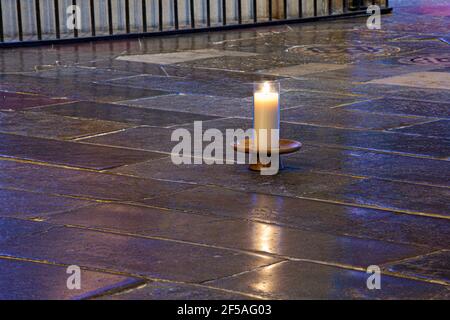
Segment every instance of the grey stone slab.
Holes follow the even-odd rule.
[[[363,63],[343,67],[337,70],[321,72],[318,72],[311,75],[312,77],[332,79],[347,79],[353,81],[364,82],[389,76],[400,75],[408,73],[414,70],[429,70],[433,68],[432,66],[421,66],[417,67],[407,66],[401,66],[393,64],[384,64],[377,61],[376,62],[363,64]]]
[[[101,294],[113,290],[120,290],[139,285],[141,280],[125,276],[86,270],[82,270],[81,275],[81,290],[69,290],[67,287],[67,279],[69,275],[66,272],[66,267],[40,263],[28,262],[0,257],[0,277],[3,289],[0,293],[0,299],[5,300],[72,300],[85,299],[91,296]]]
[[[359,178],[309,172],[308,170],[296,169],[290,169],[282,171],[278,176],[263,176],[256,172],[249,171],[247,165],[211,165],[189,164],[175,165],[170,158],[157,161],[145,162],[116,169],[111,171],[116,173],[129,174],[138,177],[147,178],[166,179],[179,182],[213,185],[228,187],[238,190],[243,190],[257,192],[262,192],[277,195],[282,195],[298,197],[323,190],[327,190],[332,193],[334,189],[341,189],[360,180]]]
[[[90,201],[61,197],[53,196],[45,194],[35,193],[18,190],[14,190],[0,189],[0,197],[2,205],[0,208],[0,216],[19,218],[40,218],[54,213],[66,211],[94,204]]]
[[[287,91],[293,90],[306,91],[314,91],[320,93],[334,93],[353,96],[376,98],[386,97],[387,98],[417,100],[440,102],[449,102],[449,90],[415,88],[395,85],[354,82],[351,78],[347,79],[333,79],[306,77],[291,79],[284,79],[280,80],[281,88]]]
[[[138,200],[186,190],[192,186],[188,184],[181,184],[173,182],[152,180],[148,180],[131,177],[69,169],[6,161],[0,161],[0,188],[13,188],[46,193],[65,195],[87,198],[105,200]]]
[[[304,142],[325,144],[329,145],[361,148],[372,151],[382,151],[403,154],[428,156],[438,158],[447,158],[450,153],[450,145],[447,140],[439,138],[430,137],[414,136],[399,133],[387,132],[380,132],[356,130],[292,124],[284,123],[281,128],[281,136],[287,138],[296,139]]]
[[[385,269],[396,273],[400,273],[404,275],[411,276],[428,280],[432,280],[444,282],[450,284],[450,250],[443,250],[434,253],[401,261],[384,266]]]
[[[174,195],[160,197],[145,201],[146,204],[186,212],[269,223],[284,227],[321,232],[337,235],[353,236],[361,238],[377,239],[391,242],[406,243],[444,248],[449,246],[450,240],[447,236],[450,226],[448,220],[413,215],[397,214],[392,212],[323,202],[319,201],[269,195],[270,194],[252,193],[208,186],[185,191]]]
[[[97,144],[109,146],[119,146],[129,148],[144,150],[150,150],[171,153],[174,146],[178,145],[178,142],[171,142],[171,136],[174,129],[153,127],[140,127],[138,128],[133,128],[120,132],[84,139],[81,141],[91,144]]]
[[[193,228],[199,229],[213,222],[226,219],[223,217],[219,217],[185,213],[178,211],[169,210],[162,208],[120,204],[103,204],[69,211],[71,212],[56,214],[48,217],[47,221],[53,224],[67,224],[84,227],[98,228],[126,233],[130,233],[142,235],[167,237],[173,239],[187,240],[177,233],[184,229],[193,231]]]
[[[124,292],[120,292],[109,296],[104,296],[99,299],[103,300],[210,300],[253,300],[253,296],[218,289],[205,286],[185,284],[166,282],[150,282],[138,288]]]
[[[250,117],[253,113],[253,104],[251,98],[244,99],[220,97],[214,96],[191,94],[177,94],[175,95],[167,95],[158,97],[139,99],[135,100],[121,101],[120,104],[160,110],[178,111],[192,113],[229,117],[232,116],[245,116]]]
[[[360,83],[353,83],[351,79],[337,79],[315,78],[311,76],[308,77],[304,76],[305,77],[289,78],[280,80],[280,83],[282,90],[291,91],[308,91],[323,92],[345,95],[360,97],[366,94],[370,89],[363,90]],[[381,96],[381,91],[372,90],[372,94],[376,96]],[[377,85],[371,85],[372,88]],[[322,94],[323,97],[326,94]]]
[[[137,88],[114,86],[105,84],[91,83],[87,83],[72,79],[63,80],[59,79],[51,79],[49,78],[44,80],[37,77],[33,77],[20,75],[10,75],[0,75],[1,82],[0,86],[0,90],[17,91],[28,93],[34,93],[43,94],[48,96],[61,98],[62,97],[77,100],[89,100],[101,102],[110,102],[140,98],[166,94],[167,92],[159,90],[152,90],[148,88]]]
[[[261,74],[219,70],[205,69],[201,69],[184,66],[166,65],[162,65],[147,63],[118,60],[104,60],[102,61],[95,61],[85,65],[88,67],[100,69],[133,72],[137,74],[144,74],[163,77],[177,77],[184,78],[201,79],[205,80],[209,79],[237,81],[246,82],[250,82],[266,80],[275,80],[281,77],[276,76]]]
[[[80,118],[102,120],[126,123],[137,125],[146,125],[164,127],[189,123],[196,121],[204,121],[213,119],[217,119],[217,117],[191,113],[149,109],[132,107],[113,104],[107,104],[84,101],[61,105],[54,107],[45,107],[38,109],[41,111],[66,116]]]
[[[450,90],[430,89],[414,88],[410,87],[390,85],[384,84],[367,84],[365,85],[361,85],[353,91],[356,93],[366,95],[373,97],[385,97],[391,99],[399,99],[418,100],[428,102],[435,102],[448,103],[450,95]]]
[[[450,73],[444,72],[416,72],[414,73],[408,73],[408,74],[373,80],[367,83],[395,85],[410,87],[426,88],[435,89],[439,89],[450,90]]]
[[[285,54],[278,55],[263,55],[248,57],[228,57],[212,58],[187,62],[179,63],[178,66],[200,68],[231,71],[250,72],[255,72],[266,69],[269,66],[273,68],[278,67],[286,67],[302,63],[304,59],[299,60],[291,57]]]
[[[368,290],[366,284],[369,274],[359,271],[347,270],[334,267],[303,262],[284,262],[248,273],[234,277],[219,280],[209,283],[209,285],[240,292],[254,294],[272,299],[334,299],[338,300],[357,299],[448,299],[450,294],[447,286],[394,277],[382,274],[381,290]]]
[[[99,170],[111,168],[152,159],[156,159],[166,157],[160,154],[136,150],[129,150],[71,142],[46,139],[7,134],[0,134],[0,155],[6,157],[39,161],[76,167],[94,169]]]
[[[164,65],[168,64],[172,64],[204,59],[230,56],[233,57],[245,57],[254,56],[257,54],[243,52],[226,50],[208,49],[201,49],[197,50],[187,51],[164,53],[159,53],[139,55],[128,55],[119,57],[116,59],[123,61],[129,61],[149,63],[160,64]]]
[[[280,99],[280,104],[282,109],[292,108],[296,108],[300,107],[303,108],[326,109],[341,106],[347,104],[354,103],[362,98],[361,97],[338,94],[333,93],[321,94],[316,92],[304,91],[296,91],[292,91],[282,92]],[[287,111],[287,110],[282,112],[282,117]]]
[[[26,74],[26,75],[36,77],[44,78],[49,78],[65,80],[69,80],[87,82],[91,82],[107,80],[118,78],[127,77],[131,76],[136,75],[136,73],[123,71],[111,70],[100,69],[85,67],[69,66],[71,67],[60,67],[48,70],[38,71]]]
[[[360,102],[346,106],[343,108],[354,110],[358,110],[376,113],[395,114],[426,116],[444,118],[450,118],[450,103],[446,103],[430,101],[410,100],[387,98],[383,98],[364,102]],[[446,102],[450,101],[448,98]]]
[[[306,63],[308,64],[300,65],[268,69],[260,71],[261,73],[273,75],[295,77],[302,76],[307,74],[311,74],[322,73],[329,71],[340,70],[348,67],[345,65],[333,64],[315,63]]]
[[[6,133],[10,133],[38,137],[49,138],[53,138],[65,140],[69,140],[85,136],[105,133],[124,129],[129,127],[129,125],[116,122],[82,119],[78,119],[71,117],[66,117],[49,114],[45,114],[37,112],[28,111],[26,112],[0,112],[0,131]]]
[[[30,234],[19,239],[8,239],[0,245],[0,254],[18,256],[31,259],[44,260],[49,262],[81,266],[91,268],[100,268],[112,271],[143,275],[155,278],[187,282],[200,282],[220,278],[274,263],[280,260],[262,255],[249,254],[227,250],[176,242],[134,237],[74,228],[54,227],[44,233]],[[28,245],[33,242],[33,246]]]
[[[415,125],[404,128],[395,129],[395,131],[417,135],[446,138],[450,138],[450,120],[437,120],[439,121],[427,122],[429,123],[419,124]]]
[[[368,179],[342,188],[333,192],[321,192],[313,193],[308,196],[326,200],[332,200],[371,206],[379,208],[404,211],[439,216],[448,216],[450,212],[450,207],[449,202],[450,192],[449,188],[429,186],[372,179]]]
[[[11,239],[15,239],[24,237],[30,234],[45,232],[53,226],[46,223],[38,223],[19,219],[15,219],[0,217],[0,243],[2,244],[7,241]]]
[[[386,115],[374,114],[362,112],[347,110],[340,108],[322,110],[314,106],[308,107],[296,108],[283,111],[281,117],[283,121],[338,127],[345,128],[368,129],[378,130],[396,128],[426,121],[429,118],[408,116]]]
[[[309,168],[312,170],[367,177],[373,177],[394,180],[399,180],[447,187],[449,185],[447,176],[441,173],[446,172],[450,170],[450,162],[443,160],[438,160],[392,154],[357,150],[348,150],[335,147],[315,146],[306,144],[300,152],[290,155],[284,156],[284,163],[290,167],[299,168]]]
[[[226,81],[226,79],[216,79],[202,80],[174,77],[161,77],[144,75],[135,77],[105,81],[101,83],[104,85],[112,85],[126,91],[124,88],[130,88],[129,90],[149,89],[157,91],[162,90],[169,91],[173,93],[198,94],[203,94],[207,95],[228,97],[241,98],[249,97],[253,95],[253,87],[252,83],[247,83],[239,81]],[[146,96],[154,96],[158,94],[149,94]],[[120,99],[124,101],[129,99]]]
[[[2,91],[0,94],[0,109],[10,111],[21,110],[38,106],[48,105],[62,103],[71,102],[67,99],[55,99],[39,95],[33,94],[28,94],[12,92],[8,92]]]
[[[430,249],[425,248],[366,239],[362,239],[287,228],[264,223],[236,220],[225,220],[211,216],[207,217],[159,210],[126,206],[106,205],[74,210],[66,214],[61,214],[50,217],[49,221],[53,223],[65,224],[139,234],[152,237],[161,237],[220,247],[231,248],[255,252],[268,253],[302,259],[317,260],[352,265],[363,266],[381,263],[429,252]]]

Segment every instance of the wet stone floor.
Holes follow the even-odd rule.
[[[441,14],[446,1],[427,4],[427,10],[393,1],[394,14],[383,16],[381,30],[367,30],[364,18],[159,38],[0,50],[0,299],[403,299],[448,299],[450,295],[450,77],[449,15]],[[170,159],[172,131],[177,128],[192,130],[194,121],[203,121],[203,129],[251,128],[252,124],[252,82],[277,79],[281,84],[282,136],[304,142],[301,152],[285,157],[286,169],[276,176],[264,176],[248,171],[246,165],[174,165]],[[67,267],[73,265],[82,267],[81,290],[67,290]],[[382,289],[370,291],[366,285],[370,265],[380,266]]]

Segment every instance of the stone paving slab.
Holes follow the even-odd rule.
[[[384,266],[384,268],[390,271],[403,274],[407,276],[411,276],[428,280],[434,280],[443,282],[450,285],[450,269],[449,265],[450,261],[450,250],[443,250],[434,253],[414,258],[408,259],[395,263]]]
[[[381,61],[377,61],[370,64],[360,64],[345,66],[345,68],[340,68],[336,70],[313,73],[312,77],[318,78],[337,79],[345,79],[356,82],[366,82],[375,79],[384,78],[387,76],[393,76],[407,74],[414,70],[419,71],[426,71],[431,70],[435,67],[426,65],[420,66],[402,66],[397,64],[390,60],[389,59],[389,64]]]
[[[429,136],[430,137],[450,138],[450,120],[439,120],[422,124],[414,125],[403,128],[395,129],[395,131],[417,135]]]
[[[189,184],[184,184],[166,181],[148,180],[132,177],[124,176],[54,167],[8,161],[0,161],[0,188],[13,188],[44,193],[56,194],[93,199],[117,201],[118,200],[126,201],[139,200],[178,192],[193,187]]]
[[[285,165],[296,168],[309,168],[316,171],[367,177],[372,177],[393,180],[398,180],[431,185],[446,187],[448,186],[448,178],[441,173],[450,170],[450,162],[443,160],[438,160],[369,151],[353,150],[348,150],[335,147],[305,145],[300,152],[290,155],[284,157]]]
[[[173,148],[178,142],[171,142],[171,136],[174,129],[169,128],[149,127],[138,127],[123,131],[102,136],[90,137],[80,141],[91,144],[96,144],[110,146],[118,146],[135,149],[160,151],[161,152],[171,153]]]
[[[401,127],[414,124],[415,123],[422,123],[428,120],[430,118],[421,117],[389,115],[374,114],[363,112],[354,111],[354,112],[341,108],[337,108],[337,110],[324,109],[319,109],[315,106],[309,106],[311,107],[296,108],[282,111],[281,120],[296,123],[301,123],[344,128],[367,129],[381,130]]]
[[[215,80],[200,80],[175,77],[161,77],[145,75],[140,76],[113,80],[101,82],[104,85],[111,85],[120,88],[124,91],[129,90],[148,90],[156,92],[163,90],[175,93],[196,94],[200,94],[239,98],[251,97],[253,94],[253,85],[250,83],[243,83],[238,81],[232,82],[214,79]],[[147,96],[154,96],[159,94],[147,94]],[[128,100],[125,97],[123,100]]]
[[[327,200],[331,200],[354,203],[388,209],[394,210],[415,212],[419,214],[435,215],[448,217],[450,212],[450,205],[448,199],[450,195],[450,189],[448,188],[430,186],[380,180],[376,179],[368,179],[345,187],[340,190],[332,192],[318,192],[308,195],[311,197]],[[420,197],[415,196],[420,193]]]
[[[215,70],[219,70],[243,72],[251,72],[255,73],[261,70],[267,69],[268,66],[275,68],[292,66],[299,64],[298,59],[290,57],[284,53],[280,55],[270,55],[246,57],[228,57],[212,58],[187,62],[177,64],[178,66],[185,67],[201,68]],[[318,60],[311,59],[311,62],[318,62]]]
[[[9,289],[0,291],[0,300],[74,300],[85,299],[93,295],[101,294],[108,291],[125,289],[129,287],[140,285],[141,280],[124,276],[85,270],[81,271],[82,277],[81,290],[69,290],[66,283],[69,275],[66,272],[67,267],[11,259],[0,256],[0,277],[3,288]]]
[[[190,214],[179,211],[175,211],[162,208],[116,203],[118,204],[100,204],[79,210],[71,210],[67,212],[63,212],[50,216],[45,220],[53,224],[70,225],[91,228],[97,228],[124,233],[132,233],[138,235],[143,235],[165,237],[169,235],[173,238],[173,234],[169,234],[170,230],[182,230],[194,226],[200,230],[200,226],[204,226],[217,221],[225,220],[226,218],[218,216],[211,216]],[[177,238],[183,240],[181,236]]]
[[[98,69],[94,68],[73,66],[67,66],[65,67],[58,67],[53,69],[47,70],[43,70],[30,73],[26,73],[27,76],[37,77],[46,79],[50,78],[54,79],[78,81],[87,83],[99,81],[109,80],[117,78],[127,77],[136,75],[136,73],[123,71],[113,70]]]
[[[29,136],[47,138],[53,138],[63,140],[69,140],[86,136],[94,135],[121,130],[131,126],[123,123],[107,121],[80,119],[69,117],[60,116],[31,111],[26,112],[0,112],[0,132],[6,133],[10,133]]]
[[[0,85],[0,90],[17,91],[28,93],[36,93],[43,94],[54,97],[64,98],[68,98],[76,100],[89,100],[101,102],[110,102],[147,97],[166,94],[168,92],[157,90],[153,90],[146,88],[135,88],[114,86],[103,84],[97,84],[80,82],[76,79],[65,80],[55,79],[47,79],[43,81],[37,77],[33,77],[20,75],[0,75],[1,82]]]
[[[4,217],[25,218],[41,218],[50,214],[61,212],[91,205],[95,202],[93,202],[63,197],[58,197],[45,194],[28,192],[26,191],[16,190],[0,189],[0,198],[2,205],[0,208],[0,216]]]
[[[449,99],[449,90],[433,89],[422,89],[422,88],[382,84],[366,84],[359,87],[353,90],[352,92],[359,94],[375,97],[385,97],[389,98],[415,100],[430,102],[437,102],[448,103]]]
[[[305,262],[285,262],[260,269],[256,271],[233,277],[222,279],[208,283],[208,285],[240,292],[254,294],[273,299],[335,299],[340,300],[349,299],[448,299],[450,294],[446,286],[382,275],[382,290],[367,290],[366,283],[368,276],[365,272],[346,270],[330,266],[313,264]],[[330,283],[337,283],[340,285],[334,285]]]
[[[116,173],[127,174],[142,178],[171,179],[175,181],[189,183],[195,183],[205,185],[214,185],[228,187],[238,190],[242,190],[297,197],[324,190],[328,190],[332,194],[334,189],[340,189],[361,180],[360,178],[309,172],[308,170],[294,169],[284,171],[274,179],[272,176],[263,176],[257,173],[248,171],[248,165],[191,165],[187,164],[179,165],[174,165],[170,158],[158,161],[148,162],[122,167],[111,171]]]
[[[204,286],[167,282],[150,282],[136,289],[107,296],[103,296],[98,299],[103,300],[229,300],[251,300],[256,299],[252,296],[218,289]]]
[[[435,89],[426,89],[404,86],[384,84],[385,83],[364,83],[354,82],[350,79],[333,79],[306,77],[299,78],[291,78],[279,80],[284,91],[294,91],[298,90],[305,91],[312,91],[323,94],[334,93],[345,95],[374,98],[389,97],[390,98],[428,101],[448,103],[449,97],[449,90]]]
[[[147,125],[161,127],[165,127],[190,123],[197,121],[205,121],[219,118],[218,117],[182,112],[159,110],[146,109],[113,104],[106,104],[84,101],[52,107],[45,107],[37,110],[59,115],[79,118],[100,120],[105,121],[111,121],[136,125]]]
[[[83,66],[90,68],[118,71],[133,72],[137,74],[143,74],[162,77],[173,77],[208,80],[208,79],[225,80],[245,82],[250,82],[268,80],[276,80],[282,77],[270,75],[251,73],[247,73],[232,71],[226,71],[222,70],[218,71],[188,67],[184,67],[172,65],[161,65],[157,64],[128,61],[113,59],[115,60],[100,60],[83,64]]]
[[[443,89],[448,90],[450,87],[450,74],[445,72],[418,72],[416,73],[411,73],[403,75],[369,81],[368,83],[376,84],[377,83],[402,86],[423,88],[438,89]]]
[[[25,237],[30,234],[46,232],[51,226],[45,223],[38,223],[19,219],[15,219],[0,217],[0,225],[1,229],[0,238],[0,245],[11,239],[21,239]]]
[[[150,209],[126,206],[106,205],[73,210],[66,214],[60,214],[50,217],[49,222],[108,230],[130,234],[130,233],[154,237],[168,238],[219,247],[238,249],[248,251],[266,253],[301,259],[305,259],[359,266],[366,266],[404,258],[430,252],[429,248],[341,236],[315,232],[292,229],[263,223],[238,220],[227,220],[210,217],[159,211],[160,217],[151,217],[156,210]],[[191,216],[191,224],[187,225],[186,216]],[[150,227],[144,228],[144,224]],[[120,221],[126,220],[125,224]]]
[[[41,260],[68,265],[77,265],[92,268],[99,268],[114,271],[147,276],[159,279],[198,283],[208,280],[220,278],[274,263],[280,260],[266,256],[250,254],[204,246],[200,246],[176,242],[133,237],[73,228],[59,227],[49,228],[46,233],[30,234],[19,239],[9,239],[0,244],[0,255],[6,255],[19,256],[24,258]],[[32,248],[28,243],[33,243]]]
[[[268,69],[260,71],[261,73],[273,75],[294,77],[309,74],[323,73],[328,71],[345,69],[348,66],[344,65],[334,64],[312,63],[306,63],[308,64],[286,67],[282,67],[278,68]]]
[[[246,99],[221,97],[205,95],[191,94],[176,94],[174,95],[170,95],[132,100],[123,101],[119,102],[120,104],[145,108],[161,110],[176,111],[198,114],[228,117],[240,115],[245,116],[250,116],[253,112],[253,105],[251,97]]]
[[[450,223],[448,220],[394,213],[387,211],[310,200],[256,193],[252,193],[208,186],[182,192],[174,195],[161,197],[144,201],[148,205],[194,213],[214,216],[263,222],[285,227],[322,232],[337,235],[343,235],[401,243],[408,243],[422,246],[447,247],[450,243],[446,233]]]
[[[62,103],[71,102],[67,99],[57,99],[43,96],[34,94],[29,94],[12,92],[0,91],[0,110],[21,110],[33,107],[47,105]]]
[[[370,100],[372,101],[359,102],[342,107],[346,109],[366,111],[376,113],[390,114],[409,115],[425,116],[443,118],[450,118],[450,104],[447,99],[446,103],[430,101],[410,100],[406,100],[391,98],[381,98],[383,99]]]
[[[147,54],[143,55],[132,55],[122,56],[118,58],[118,60],[150,63],[159,64],[172,64],[203,59],[229,56],[236,57],[244,57],[255,56],[255,54],[237,51],[224,50],[208,49],[202,49],[200,50],[186,51],[170,53]]]
[[[129,150],[78,143],[31,137],[0,133],[0,156],[65,165],[70,166],[98,170],[109,169],[127,164],[145,161],[146,160],[162,158],[166,156],[160,154],[136,150]]]

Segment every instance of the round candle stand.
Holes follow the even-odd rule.
[[[249,169],[253,171],[261,171],[262,169],[271,167],[271,163],[267,164],[263,164],[259,161],[259,157],[257,151],[252,148],[251,140],[245,138],[245,140],[237,143],[234,146],[235,151],[241,152],[249,154],[250,153],[256,153],[257,157],[257,163],[251,164],[249,165]],[[279,160],[279,170],[285,169],[284,168],[282,161],[281,155],[293,153],[299,151],[302,147],[302,143],[298,141],[287,139],[280,139],[278,152]],[[267,155],[270,156],[270,153]]]

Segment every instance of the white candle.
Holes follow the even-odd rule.
[[[254,127],[257,137],[258,145],[265,149],[264,146],[270,149],[271,134],[271,130],[275,129],[279,130],[280,126],[279,105],[280,98],[278,84],[272,86],[269,82],[265,82],[264,84],[257,86],[257,90],[254,94]],[[267,129],[266,135],[261,132],[260,133],[260,129]]]

